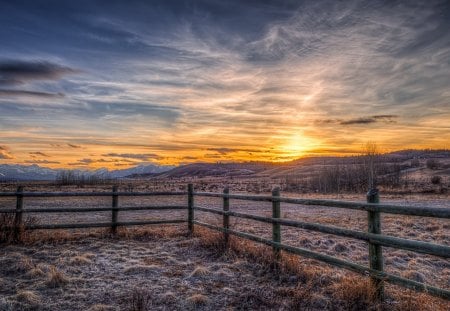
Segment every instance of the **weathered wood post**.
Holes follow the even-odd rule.
[[[23,205],[23,186],[18,186],[16,193],[16,210],[14,222],[14,241],[19,242],[21,239],[22,228],[22,224],[23,212],[22,213]]]
[[[278,187],[272,190],[272,218],[280,218],[280,203],[279,199],[280,195],[280,190]],[[272,226],[272,238],[274,242],[276,242],[280,243],[281,241],[281,233],[280,224],[278,223],[273,223]],[[275,260],[279,261],[280,257],[280,251],[279,247],[275,246],[273,246],[273,253]]]
[[[224,232],[224,244],[225,248],[227,248],[229,243],[229,234],[227,230],[229,229],[229,215],[227,214],[223,214],[223,227],[225,231]],[[229,194],[229,188],[227,187],[223,190],[223,194],[225,195],[223,198],[223,210],[224,212],[228,212],[229,210],[229,198],[225,196]]]
[[[373,244],[369,242],[369,252],[370,268],[379,271],[383,272],[383,262],[382,247],[381,245]],[[376,211],[368,211],[368,233],[381,234],[381,223],[380,212]],[[375,291],[375,298],[380,301],[384,300],[384,281],[377,278],[373,277],[371,279],[371,283]],[[367,203],[379,203],[379,193],[377,188],[373,188],[368,191],[367,196]]]
[[[118,191],[118,186],[116,185],[114,185],[112,189],[113,194],[112,197],[112,225],[111,229],[113,234],[116,234],[117,232],[117,227],[118,215],[119,209],[118,211],[119,202],[119,198],[117,193]]]
[[[194,197],[193,184],[188,184],[188,229],[190,234],[193,234],[194,230],[194,223],[193,225],[194,217]]]

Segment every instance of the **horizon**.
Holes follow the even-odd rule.
[[[13,166],[17,165],[30,167],[33,166],[46,169],[57,170],[76,170],[88,172],[92,172],[105,169],[109,171],[132,169],[138,167],[152,166],[161,167],[171,167],[171,169],[187,165],[204,164],[214,164],[218,165],[229,164],[240,164],[259,163],[282,166],[291,163],[303,160],[324,158],[329,159],[331,158],[342,159],[354,157],[363,157],[368,156],[361,150],[360,152],[353,154],[332,155],[328,154],[316,155],[304,155],[294,159],[283,161],[279,161],[275,162],[271,161],[260,161],[256,160],[234,161],[230,160],[216,161],[212,161],[208,162],[204,161],[198,161],[174,164],[173,165],[169,165],[147,162],[141,162],[131,166],[118,168],[98,167],[83,167],[79,168],[67,167],[53,167],[46,164],[38,163],[29,164],[7,163],[0,163],[0,165],[9,165]],[[428,152],[432,153],[437,152],[450,152],[450,149],[443,148],[433,149],[426,148],[424,149],[404,149],[385,152],[381,151],[376,153],[380,156],[404,152]]]
[[[450,149],[450,93],[448,89],[450,82],[450,4],[446,1],[429,1],[425,4],[373,1],[349,1],[341,4],[331,1],[228,1],[154,2],[134,1],[120,3],[101,1],[54,2],[40,1],[1,1],[0,30],[0,164],[36,165],[57,169],[124,169],[144,164],[171,165],[198,163],[261,161],[283,163],[306,157],[358,155],[368,141],[376,142],[383,153],[411,149]]]

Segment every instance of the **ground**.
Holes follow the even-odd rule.
[[[380,307],[389,310],[449,310],[448,302],[394,286],[387,286],[387,300],[383,306],[370,304],[367,278],[314,261],[295,256],[287,258],[288,264],[282,267],[274,267],[268,257],[271,248],[255,248],[253,244],[233,240],[234,249],[225,252],[220,248],[221,235],[203,231],[196,225],[197,236],[188,236],[186,223],[179,226],[138,227],[137,232],[148,232],[144,234],[136,234],[134,229],[122,229],[118,237],[111,236],[106,229],[90,231],[35,231],[23,245],[0,245],[0,310],[153,310],[158,309],[177,310],[196,309],[205,310],[258,309],[354,310]],[[435,286],[450,289],[450,261],[441,258],[383,247],[386,271]],[[307,248],[368,266],[367,244],[359,241],[282,226],[282,241],[287,244]],[[382,229],[384,234],[450,246],[450,225],[448,220],[383,214]],[[344,209],[286,204],[281,203],[282,217],[337,226],[362,231],[367,231],[367,213]],[[25,208],[56,207],[111,206],[111,198],[25,198]],[[39,223],[100,222],[111,221],[111,212],[88,213],[30,214]],[[448,207],[449,195],[393,195],[381,197],[382,202],[408,205]],[[119,212],[119,221],[161,219],[187,219],[186,211],[151,211]],[[120,206],[175,205],[186,204],[186,196],[172,197],[119,197]],[[271,225],[231,217],[231,228],[271,239]],[[271,203],[230,200],[230,210],[265,216],[271,216]],[[195,197],[195,205],[221,209],[221,198]],[[317,197],[364,202],[364,195],[342,195],[320,196],[316,194],[305,195],[301,197]],[[195,211],[195,219],[219,225],[223,222],[221,216]],[[0,208],[14,208],[15,199],[1,198]],[[93,191],[93,189],[62,188],[51,191]],[[156,190],[145,185],[136,186],[135,191]],[[283,196],[299,197],[299,194],[283,193]],[[109,186],[104,186],[99,190],[107,190]]]

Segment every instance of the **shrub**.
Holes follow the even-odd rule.
[[[434,170],[438,169],[440,165],[439,161],[438,161],[435,159],[428,159],[426,162],[426,167],[430,169]]]
[[[12,213],[2,213],[4,214],[0,214],[0,243],[9,243],[13,241],[14,239],[14,214]]]
[[[416,158],[416,159],[411,160],[411,167],[420,167],[420,163],[419,159]]]
[[[435,175],[436,176],[432,176],[431,181],[432,184],[437,185],[441,184],[442,178],[441,176]]]
[[[25,227],[29,225],[36,224],[38,220],[34,217],[27,217],[17,229],[15,226],[15,213],[0,213],[0,243],[16,243],[21,241],[24,239]],[[18,235],[16,235],[16,230],[18,230]]]

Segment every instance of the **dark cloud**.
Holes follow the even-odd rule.
[[[388,114],[384,115],[377,115],[362,117],[357,118],[347,119],[346,120],[337,118],[335,119],[328,119],[316,120],[315,123],[318,124],[328,124],[349,125],[353,125],[379,123],[389,124],[390,123],[396,123],[396,119],[400,116],[397,115]]]
[[[232,148],[227,148],[221,147],[223,148],[209,148],[206,150],[211,151],[216,151],[218,153],[223,155],[239,151],[238,149]]]
[[[186,156],[182,157],[182,160],[196,160],[199,158],[192,156]]]
[[[72,148],[81,148],[81,146],[79,145],[77,145],[69,143],[67,145]]]
[[[86,166],[96,162],[97,161],[89,158],[85,158],[77,160],[77,162],[68,163],[69,165],[80,166]]]
[[[77,162],[68,163],[69,165],[78,166],[86,166],[97,163],[115,163],[115,165],[121,164],[122,165],[127,165],[132,164],[137,162],[125,159],[119,159],[121,160],[115,159],[113,160],[101,158],[100,159],[84,158],[76,161]],[[126,163],[121,163],[124,162]]]
[[[60,162],[58,161],[41,160],[40,160],[26,160],[25,163],[32,164],[60,164]]]
[[[257,153],[262,152],[262,150],[254,149],[249,149],[231,148],[222,147],[218,148],[207,148],[206,150],[210,151],[214,151],[222,155],[225,155],[230,153],[239,152],[246,152],[250,154],[253,153]]]
[[[375,116],[364,117],[340,121],[339,124],[344,125],[368,124],[380,122],[383,123],[395,123],[396,121],[397,120],[393,120],[399,117],[396,115],[373,115]]]
[[[125,153],[109,153],[101,155],[103,156],[112,157],[116,157],[128,159],[146,160],[150,160],[154,159],[158,160],[162,159],[162,157],[156,154],[152,153],[143,154]]]
[[[21,84],[29,81],[38,80],[58,80],[63,76],[69,74],[77,73],[78,71],[68,67],[44,61],[19,61],[16,60],[12,61],[6,61],[0,62],[0,85],[12,85]]]
[[[22,96],[33,97],[54,98],[60,98],[65,96],[64,94],[60,93],[56,93],[40,92],[36,91],[16,90],[1,90],[0,88],[0,96],[8,96],[6,97],[13,96]],[[1,82],[0,80],[0,84],[1,86]]]
[[[29,152],[30,155],[37,156],[49,157],[50,156],[42,152]]]

